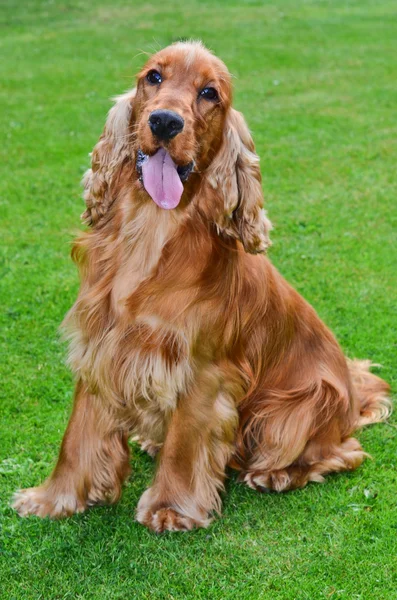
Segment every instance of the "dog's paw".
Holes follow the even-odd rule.
[[[262,471],[242,473],[239,478],[240,481],[244,481],[249,487],[263,493],[273,491],[281,492],[290,489],[291,482],[291,478],[286,470],[280,470],[276,471]]]
[[[161,533],[165,531],[188,531],[198,527],[203,526],[191,518],[178,513],[177,511],[171,508],[161,508],[153,512],[149,510],[145,512],[137,513],[137,521],[144,525],[156,533]]]
[[[264,471],[242,472],[239,477],[239,481],[243,481],[251,488],[261,492],[267,492],[272,491],[279,492],[283,492],[304,487],[310,481],[323,482],[324,478],[309,465],[305,466],[296,466],[292,465],[284,469]]]
[[[146,452],[150,457],[155,458],[162,446],[162,444],[159,444],[154,442],[150,440],[140,440],[139,438],[138,442],[142,451]]]
[[[48,517],[56,519],[66,517],[85,510],[86,506],[79,501],[73,493],[62,493],[54,494],[54,492],[44,486],[30,488],[18,491],[14,496],[12,506],[18,513],[22,517],[33,515],[43,518]]]
[[[210,524],[211,520],[207,515],[203,515],[201,511],[192,509],[194,516],[172,507],[164,507],[164,503],[162,503],[156,498],[156,494],[153,492],[153,488],[149,488],[142,496],[138,504],[136,515],[136,520],[140,523],[156,533],[161,533],[165,531],[189,531],[196,528],[205,528]]]

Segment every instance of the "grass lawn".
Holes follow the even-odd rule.
[[[134,522],[134,509],[154,473],[151,460],[134,448],[133,474],[117,507],[97,508],[63,522],[19,518],[8,506],[14,489],[38,484],[52,469],[69,413],[73,384],[64,362],[66,350],[58,338],[57,327],[76,296],[79,281],[68,251],[83,208],[79,181],[89,162],[88,154],[100,134],[110,104],[108,98],[127,89],[145,58],[139,51],[152,51],[182,37],[200,38],[225,60],[235,77],[235,106],[245,113],[260,154],[267,207],[275,228],[270,256],[281,271],[314,306],[337,335],[347,355],[368,358],[383,365],[382,374],[397,389],[397,190],[396,167],[397,135],[397,8],[395,0],[233,0],[214,2],[207,0],[134,2],[118,0],[2,0],[0,20],[0,209],[1,213],[0,312],[0,413],[0,599],[118,599],[287,600],[304,599],[397,600],[397,425],[376,425],[358,434],[366,450],[374,457],[354,473],[329,476],[324,485],[312,484],[301,491],[280,495],[260,495],[229,478],[223,516],[207,530],[158,537]]]

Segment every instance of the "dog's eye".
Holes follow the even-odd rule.
[[[153,85],[157,85],[161,84],[162,80],[162,76],[161,75],[158,71],[154,70],[150,70],[146,76],[147,81],[151,84]]]
[[[219,98],[218,94],[215,88],[209,87],[207,87],[202,90],[201,91],[199,95],[207,100],[214,101],[218,100]]]

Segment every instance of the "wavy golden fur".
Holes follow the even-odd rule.
[[[21,515],[63,517],[97,503],[117,501],[130,470],[128,438],[135,434],[149,454],[157,454],[157,471],[152,485],[140,498],[136,519],[155,531],[184,530],[209,524],[212,514],[221,510],[221,493],[228,464],[240,471],[240,479],[254,489],[283,491],[322,481],[324,473],[356,469],[366,455],[352,433],[360,426],[382,420],[389,414],[388,384],[369,372],[369,362],[347,361],[335,339],[311,307],[294,291],[265,257],[271,226],[264,212],[259,160],[243,116],[231,107],[231,81],[226,66],[199,43],[177,43],[152,56],[137,78],[137,88],[117,98],[92,157],[92,166],[84,178],[86,209],[84,220],[90,227],[76,242],[72,253],[81,273],[81,291],[64,324],[70,343],[70,364],[78,379],[73,410],[54,473],[41,487],[20,491],[14,504]],[[163,144],[177,166],[194,162],[194,169],[185,184],[180,204],[173,210],[160,209],[144,190],[137,169],[137,150],[151,157]],[[152,111],[160,109],[172,110],[184,118],[184,130],[164,144],[155,138],[147,122]],[[208,85],[218,92],[215,101],[207,101],[199,92]],[[161,85],[151,85],[146,77],[153,68],[162,75]]]

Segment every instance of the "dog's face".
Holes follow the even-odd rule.
[[[110,112],[101,139],[93,151],[92,168],[85,176],[87,210],[84,216],[87,223],[97,223],[106,213],[123,187],[131,187],[140,203],[152,200],[162,209],[189,209],[189,214],[196,214],[214,225],[218,234],[240,240],[246,251],[252,253],[265,252],[270,243],[268,236],[270,225],[262,209],[263,199],[259,162],[250,133],[242,115],[231,107],[231,77],[223,62],[197,42],[177,42],[152,56],[138,76],[136,88],[119,97]]]
[[[179,43],[162,50],[150,58],[138,77],[135,105],[135,119],[138,148],[146,155],[153,156],[160,148],[164,148],[181,171],[193,162],[196,169],[201,170],[207,167],[214,153],[218,150],[221,140],[225,117],[231,102],[231,87],[230,76],[224,64],[199,44]]]
[[[185,43],[181,42],[164,49],[151,57],[139,75],[133,113],[135,147],[137,159],[137,171],[144,189],[161,208],[172,209],[179,205],[184,191],[192,189],[193,179],[197,181],[197,177],[190,178],[192,171],[199,173],[206,169],[221,145],[225,119],[231,102],[231,87],[230,76],[224,64],[198,43]],[[185,193],[183,205],[188,201]]]

